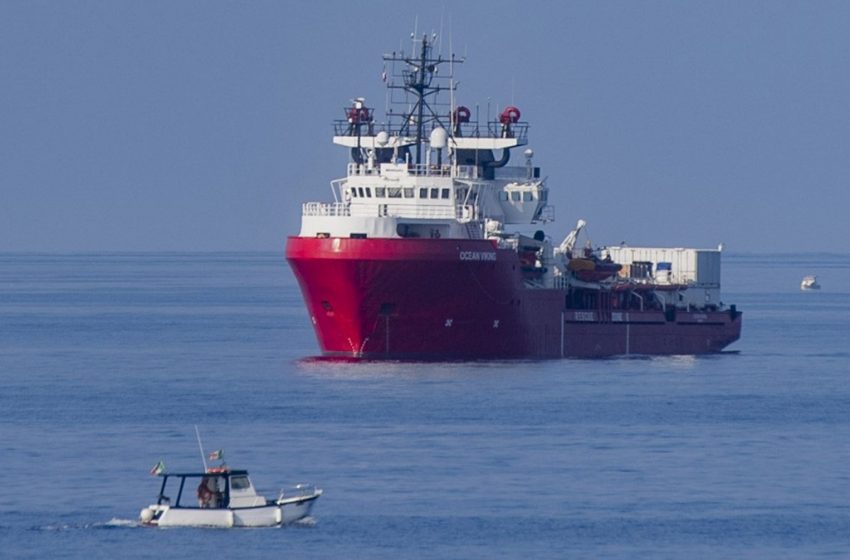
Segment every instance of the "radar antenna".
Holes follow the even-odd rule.
[[[436,96],[440,91],[454,91],[455,85],[451,78],[451,64],[449,76],[438,76],[439,66],[445,62],[462,63],[463,59],[452,54],[447,60],[442,55],[432,56],[433,42],[426,33],[421,40],[414,40],[414,47],[418,46],[418,53],[414,56],[407,56],[403,53],[384,54],[383,59],[392,63],[399,62],[405,65],[401,72],[402,84],[391,82],[386,86],[391,90],[398,89],[412,95],[415,101],[403,115],[392,115],[402,117],[399,130],[399,136],[414,136],[416,148],[416,164],[422,164],[422,144],[427,138],[425,125],[430,122],[433,128],[438,126],[447,129],[452,129],[442,121],[448,116],[439,114],[435,109],[437,105]],[[433,101],[428,100],[433,97]]]

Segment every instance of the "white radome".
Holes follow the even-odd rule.
[[[445,129],[441,127],[438,127],[431,131],[430,138],[430,144],[432,148],[437,149],[442,149],[446,147],[448,143],[448,138],[447,133]]]

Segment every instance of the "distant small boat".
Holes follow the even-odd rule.
[[[805,276],[802,281],[800,287],[801,290],[817,290],[822,289],[820,285],[817,281],[817,277],[813,275]]]
[[[308,485],[299,485],[291,489],[281,491],[276,499],[267,499],[257,494],[247,472],[243,470],[232,470],[225,466],[207,469],[203,472],[179,473],[166,473],[163,466],[152,469],[152,474],[162,477],[162,483],[156,503],[143,509],[140,514],[141,523],[148,526],[171,527],[267,527],[278,526],[304,518],[309,514],[315,502],[323,491]],[[197,485],[197,493],[191,490]],[[166,496],[167,491],[172,497]]]

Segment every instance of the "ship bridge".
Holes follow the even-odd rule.
[[[303,205],[301,236],[336,237],[380,237],[481,238],[485,235],[484,222],[511,223],[535,223],[551,220],[552,207],[547,206],[548,190],[539,175],[539,169],[531,166],[505,166],[484,177],[481,167],[475,165],[384,163],[380,164],[351,162],[346,177],[331,182],[334,203],[308,202]]]

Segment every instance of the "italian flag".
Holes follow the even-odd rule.
[[[163,461],[160,461],[152,467],[150,471],[151,476],[152,475],[158,475],[164,472],[165,470],[165,466]]]
[[[219,450],[213,451],[209,453],[208,458],[210,460],[221,460],[223,457],[223,451],[224,450],[220,449]]]

